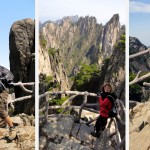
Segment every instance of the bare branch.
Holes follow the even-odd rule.
[[[148,53],[150,53],[150,48],[148,48],[148,49],[137,53],[129,56],[129,59],[132,59],[139,56],[144,55]]]
[[[143,85],[149,87],[150,87],[150,83],[144,82]]]
[[[150,73],[147,73],[147,74],[140,77],[139,76],[141,72],[140,70],[137,75],[133,81],[129,82],[129,85],[132,85],[142,81],[150,77]]]

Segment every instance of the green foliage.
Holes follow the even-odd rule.
[[[129,98],[132,100],[136,100],[141,98],[142,90],[141,91],[141,86],[138,84],[132,84],[134,85],[130,85],[129,88],[130,93],[129,94]],[[135,74],[131,73],[129,75],[129,81],[131,81],[137,76]]]
[[[61,105],[70,97],[68,96],[61,98],[57,98],[50,100],[50,105]],[[58,114],[62,112],[64,109],[65,108],[61,108],[57,109],[55,113],[59,113]]]
[[[70,97],[68,96],[61,98],[56,98],[52,100],[50,100],[50,104],[53,105],[61,105]],[[56,113],[60,113],[65,109],[61,108],[59,109],[58,109]]]
[[[129,76],[129,81],[131,81],[137,76],[133,73],[130,73]],[[149,73],[150,72],[142,72],[140,75],[140,77]],[[144,82],[148,82],[149,83],[150,82],[150,78],[147,78],[147,80],[146,78]]]
[[[114,48],[117,49],[118,49],[125,52],[125,34],[122,34],[120,39],[119,39],[118,43],[115,44]]]
[[[83,63],[80,71],[77,75],[73,77],[74,81],[74,89],[79,90],[81,90],[82,86],[86,83],[87,83],[93,78],[99,76],[100,72],[97,64],[88,65],[84,64]]]
[[[40,45],[43,47],[41,48],[46,48],[47,42],[45,38],[43,37],[41,38],[40,39]]]
[[[60,88],[61,87],[60,83],[56,83],[54,87],[56,88]]]
[[[46,90],[44,91],[50,91],[54,89],[60,90],[61,85],[60,87],[60,85],[61,84],[55,81],[53,81],[53,77],[51,76],[47,76],[42,74],[41,73],[39,77],[40,83],[40,89],[42,89],[42,88]]]
[[[52,100],[50,100],[50,104],[51,103],[54,105],[61,105],[70,97],[68,96],[61,98],[56,98]]]
[[[141,98],[143,91],[142,93],[142,88],[143,82],[147,82],[150,83],[150,78],[146,78],[148,79],[143,80],[145,81],[139,82],[136,84],[131,85],[129,88],[130,88],[129,91],[130,91],[129,98],[133,100],[136,100],[141,101],[142,96]],[[134,78],[135,80],[136,74],[130,73],[129,75],[130,75],[129,77],[129,81],[132,81]],[[148,72],[144,72],[139,75],[141,76],[146,75]]]
[[[104,64],[108,64],[108,63],[110,60],[110,58],[106,58],[104,61]]]
[[[51,76],[47,76],[44,81],[46,83],[50,83],[53,79],[53,77]]]
[[[54,48],[49,48],[48,51],[49,55],[55,55],[56,51],[56,49]]]

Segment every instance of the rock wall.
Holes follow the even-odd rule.
[[[60,50],[59,52],[59,48],[58,50],[54,49],[54,54],[53,54],[48,51],[49,50],[40,46],[39,51],[39,74],[42,74],[48,76],[46,77],[50,76],[52,77],[53,83],[58,83],[60,85],[59,90],[63,90],[61,91],[67,90],[69,89],[68,78],[66,74],[66,72],[64,68],[64,66],[62,62],[62,56]]]
[[[38,71],[40,75],[41,73],[46,75],[47,76],[52,76],[52,71],[51,67],[50,62],[48,51],[47,49],[43,48],[39,45],[39,67]]]
[[[62,54],[62,61],[66,70],[67,76],[71,75],[75,75],[73,73],[73,68],[77,67],[78,68],[81,64],[82,63],[90,64],[95,62],[101,64],[103,60],[111,55],[113,51],[113,47],[119,36],[121,29],[120,23],[119,20],[119,15],[114,15],[106,25],[98,24],[95,17],[81,17],[77,20],[73,22],[72,22],[71,18],[67,17],[62,20],[61,23],[51,22],[44,23],[42,27],[40,28],[41,34],[47,42],[46,47],[47,49],[51,48],[60,49]]]
[[[115,48],[111,57],[108,63],[108,67],[105,71],[105,76],[104,81],[105,83],[108,82],[112,84],[113,86],[113,88],[119,99],[123,100],[124,104],[125,102],[125,46],[124,49]]]
[[[25,19],[18,21],[15,22],[11,27],[9,35],[9,45],[10,53],[9,57],[10,61],[10,69],[12,73],[13,73],[15,78],[14,79],[15,82],[21,81],[22,82],[34,82],[35,80],[35,25],[34,20],[30,19]],[[28,113],[29,114],[34,111],[34,99],[30,100],[27,100],[16,105],[17,109],[16,110],[17,113],[20,112]],[[15,91],[16,97],[19,97],[27,95],[20,89],[20,88],[16,88]]]
[[[141,70],[143,72],[148,72],[150,69],[150,65],[149,56],[144,55],[142,56],[141,56],[137,58],[131,59],[130,62],[130,72],[135,73],[136,73]],[[136,38],[134,37],[130,37],[129,40],[129,51],[130,55],[133,54],[134,54],[147,49],[147,47],[143,44]]]
[[[130,121],[129,125],[130,125],[129,131],[130,135],[129,141],[130,149],[135,150],[139,150],[143,149],[148,150],[150,146],[149,134],[150,132],[150,101],[144,103],[140,103],[138,104],[132,109],[130,109]]]
[[[141,75],[147,74],[149,72],[150,68],[150,61],[149,57],[150,55],[146,54],[148,55],[142,55],[138,57],[131,59],[130,58],[129,69],[130,77],[132,78],[133,74],[135,77],[139,71],[143,71],[141,73]],[[142,82],[137,83],[136,85],[130,86],[130,99],[132,100],[139,101],[143,102],[148,100],[150,95],[150,88],[148,87],[143,86],[143,82],[149,82],[150,80],[150,78]],[[129,51],[130,55],[137,53],[141,51],[143,51],[147,49],[147,47],[139,41],[140,40],[134,37],[130,37],[129,40]]]
[[[115,14],[106,24],[107,25],[98,24],[96,18],[87,16],[78,18],[73,21],[72,17],[65,17],[61,20],[53,22],[49,21],[46,22],[42,25],[40,25],[40,42],[43,46],[40,50],[40,72],[47,72],[47,74],[50,74],[59,81],[61,79],[60,75],[60,71],[62,70],[59,66],[59,62],[63,63],[64,73],[66,77],[64,78],[70,77],[69,78],[77,74],[80,70],[82,63],[89,64],[97,63],[102,70],[101,72],[100,79],[102,81],[97,81],[98,84],[96,86],[97,90],[104,82],[109,82],[113,84],[116,93],[120,99],[125,99],[124,93],[125,91],[125,68],[124,70],[125,62],[125,50],[114,49],[114,46],[118,41],[122,33],[125,33],[125,26],[121,26],[119,20],[119,15]],[[55,51],[59,51],[59,57],[57,53],[50,55],[48,53],[50,49],[55,49]],[[103,66],[105,59],[109,59],[109,63],[107,65]],[[73,84],[69,81],[70,86]],[[58,61],[55,61],[56,56]],[[50,66],[48,64],[50,60]],[[49,56],[49,61],[48,58],[48,54]]]

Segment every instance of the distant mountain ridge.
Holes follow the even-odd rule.
[[[72,22],[72,23],[76,23],[78,20],[79,19],[78,15],[74,15],[76,16],[70,16],[64,17],[61,19],[57,19],[59,20],[53,21],[49,20],[42,23],[40,22],[39,24],[40,28],[44,27],[45,25],[49,23],[53,23],[59,25],[63,23],[64,21],[68,20]]]

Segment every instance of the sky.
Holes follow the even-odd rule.
[[[26,18],[30,18],[34,19],[35,17],[35,4],[34,0],[1,0],[0,3],[0,12],[1,10],[0,17],[0,65],[1,65],[9,69],[10,66],[9,61],[9,35],[10,29],[12,25],[15,21],[21,20]]]
[[[130,11],[129,18],[129,35],[135,37],[137,37],[144,45],[149,46],[150,46],[150,0],[131,0],[129,4],[130,5],[129,10]]]
[[[98,22],[101,23],[105,24],[108,20],[109,21],[112,16],[117,13],[121,16],[120,17],[121,24],[125,24],[126,16],[126,0],[56,0],[52,2],[51,0],[44,0],[39,0],[39,18],[42,23],[48,20],[54,21],[60,19],[61,19],[65,16],[73,16],[71,15],[85,16],[89,15],[90,16],[94,16],[96,17]]]

